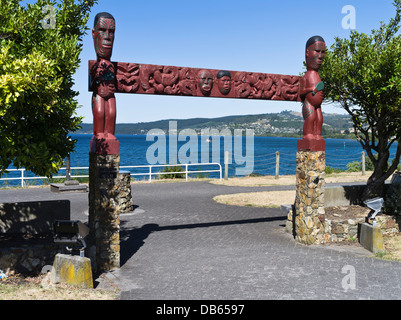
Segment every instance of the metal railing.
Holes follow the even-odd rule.
[[[142,176],[148,177],[149,182],[153,181],[155,176],[185,174],[186,181],[188,181],[189,175],[199,173],[218,173],[219,179],[222,180],[222,173],[223,169],[221,164],[217,162],[209,163],[152,165],[126,166],[120,166],[120,169],[129,169],[131,177]],[[277,151],[267,154],[254,156],[252,160],[254,174],[269,175],[274,175],[277,180],[281,175],[295,175],[296,162],[295,153],[286,153]],[[326,167],[341,168],[345,171],[348,164],[355,162],[360,162],[362,175],[366,175],[366,159],[365,150],[364,152],[341,156],[333,154],[326,154]],[[33,180],[48,179],[45,177],[34,176],[25,169],[9,169],[8,172],[20,172],[19,176],[8,177],[0,178],[0,188],[2,181],[20,181],[20,186],[23,188],[28,180]],[[225,151],[224,160],[224,168],[225,180],[229,177],[235,176],[235,166],[228,163],[229,155]],[[213,166],[218,166],[217,170],[190,170],[195,167],[208,166]],[[79,170],[84,171],[88,171],[89,167],[70,167],[70,173]],[[52,179],[65,179],[69,171],[65,168],[61,168],[60,171],[66,171],[66,175],[53,176]],[[70,175],[71,178],[88,178],[90,174],[80,174],[78,175]],[[185,170],[170,171],[161,169],[168,167],[180,167]],[[144,172],[138,172],[138,169],[145,169]],[[159,167],[159,172],[154,170]]]
[[[128,166],[120,166],[120,169],[129,169],[148,168],[147,172],[130,172],[130,177],[139,176],[149,176],[149,182],[152,182],[152,176],[158,176],[168,174],[184,174],[187,182],[190,174],[205,173],[210,173],[215,172],[219,173],[219,179],[222,180],[222,166],[218,163],[194,163],[196,164],[189,163],[191,164],[157,165],[150,165]],[[45,180],[50,178],[42,176],[27,176],[26,169],[22,168],[20,169],[10,169],[6,170],[10,173],[13,172],[20,172],[20,176],[6,177],[0,178],[0,182],[5,181],[20,181],[20,186],[23,187],[26,185],[26,180]],[[163,168],[166,167],[178,167],[185,168],[184,171],[161,171],[155,172],[151,169],[158,168]],[[218,169],[202,170],[190,170],[190,167],[211,166],[218,166]],[[75,170],[89,171],[89,167],[71,167],[69,172],[77,171]],[[80,174],[76,175],[70,174],[70,178],[88,178],[90,174]],[[58,176],[54,176],[50,179],[65,179],[67,175],[59,175]],[[64,167],[58,171],[65,171],[68,169]]]
[[[185,174],[186,181],[188,181],[188,174],[195,173],[204,173],[219,172],[219,179],[222,180],[222,167],[220,163],[196,163],[194,164],[178,164],[174,165],[168,164],[170,165],[154,165],[132,166],[120,166],[120,169],[139,168],[147,168],[149,169],[147,173],[131,173],[131,176],[144,176],[149,175],[149,182],[153,181],[152,180],[152,176],[156,175],[173,174]],[[152,172],[152,168],[162,168],[165,167],[185,167],[185,171],[175,171],[163,172],[165,171]],[[210,170],[189,170],[189,166],[204,166],[207,165],[217,165],[220,169]]]

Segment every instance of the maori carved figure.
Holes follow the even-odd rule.
[[[183,67],[185,68],[180,68],[179,73],[179,79],[180,79],[178,83],[179,93],[183,95],[190,96],[196,96],[196,80],[194,79],[193,70],[190,68]]]
[[[203,69],[199,71],[198,76],[198,83],[201,93],[206,96],[210,96],[213,86],[213,75],[209,70]]]
[[[154,75],[157,82],[161,83],[166,87],[170,86],[171,87],[172,86],[177,82],[179,74],[178,73],[178,67],[166,66],[161,69],[156,70]]]
[[[262,97],[264,86],[265,75],[261,73],[250,73],[247,78],[252,88],[251,95],[250,93],[250,98],[254,98],[259,99]]]
[[[228,71],[222,70],[218,72],[216,77],[217,79],[217,84],[219,91],[221,94],[226,95],[231,91],[231,73]]]
[[[298,96],[299,86],[299,77],[295,76],[283,76],[281,79],[283,90],[282,89],[282,94],[285,100],[295,101],[296,100]]]
[[[139,88],[140,83],[139,80],[139,65],[134,63],[118,63],[117,66],[117,72],[116,79],[117,77],[118,90],[122,92],[129,93],[136,93]]]
[[[179,90],[177,84],[179,77],[178,67],[169,66],[147,65],[141,65],[140,72],[140,81],[142,89],[147,93],[168,94],[177,94]]]
[[[163,85],[163,93],[168,94],[174,94],[178,93],[178,88],[177,84],[179,76],[178,68],[177,67],[169,66],[164,66],[164,67],[156,70],[154,74],[154,78],[156,82]]]
[[[162,66],[152,65],[141,65],[140,74],[140,80],[141,86],[145,93],[156,93],[160,94],[164,92],[164,87],[161,83],[157,83],[154,76],[156,71],[161,69],[163,68]]]
[[[323,117],[321,108],[321,104],[323,100],[323,94],[322,90],[324,86],[319,75],[318,70],[322,64],[326,48],[323,38],[319,36],[314,36],[307,41],[306,48],[306,59],[307,71],[300,81],[300,94],[303,104],[302,112],[304,117],[303,136],[303,140],[324,140],[321,136],[323,121]]]
[[[115,20],[110,14],[103,12],[96,15],[94,25],[92,32],[97,59],[96,63],[92,67],[90,71],[90,79],[93,90],[92,102],[93,120],[93,128],[95,139],[115,139],[114,134],[115,130],[116,110],[116,103],[114,94],[117,90],[116,75],[116,69],[115,64],[110,61],[113,47],[115,27]]]
[[[275,84],[273,76],[267,74],[263,85],[263,91],[262,98],[265,99],[271,99],[274,94],[275,94],[277,85]]]
[[[245,72],[237,72],[234,77],[235,89],[235,96],[241,98],[248,98],[252,92],[252,88],[247,77],[247,73]]]

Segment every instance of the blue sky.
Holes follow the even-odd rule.
[[[342,20],[347,15],[342,13],[342,8],[347,5],[355,7],[356,31],[367,33],[379,27],[381,21],[388,22],[395,12],[392,0],[289,0],[285,1],[257,0],[206,0],[202,1],[186,0],[157,0],[147,1],[125,0],[99,0],[98,4],[93,7],[88,26],[92,29],[94,17],[98,12],[107,11],[116,18],[116,32],[112,60],[116,61],[231,70],[298,75],[303,69],[305,43],[310,36],[321,35],[329,48],[333,44],[335,35],[344,39],[350,35],[350,29],[343,29]],[[130,94],[116,94],[117,104],[117,123],[127,123],[144,122],[165,119],[183,119],[197,117],[209,118],[232,115],[267,113],[288,110],[301,111],[301,104],[296,102],[263,101],[235,99],[182,97]],[[84,122],[92,122],[91,102],[91,93],[87,91],[88,75],[87,61],[96,58],[90,30],[83,40],[83,50],[81,54],[81,65],[75,76],[75,90],[79,91],[78,102],[83,106],[76,111],[78,115],[84,116]],[[341,108],[330,105],[323,105],[323,112],[345,113]]]

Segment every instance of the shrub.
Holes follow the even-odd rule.
[[[345,171],[339,168],[335,168],[327,166],[325,168],[325,172],[326,174],[339,173]]]
[[[178,166],[172,166],[164,167],[163,172],[164,173],[173,172],[175,173],[168,174],[164,174],[160,175],[161,179],[178,179],[185,178],[185,173],[176,173],[179,172],[184,172],[184,170],[181,166],[177,165]]]
[[[354,161],[347,164],[347,172],[358,172],[362,171],[362,162],[360,161]],[[372,171],[374,170],[374,166],[370,158],[366,156],[365,161],[365,170],[368,171]]]

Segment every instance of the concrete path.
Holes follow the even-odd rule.
[[[336,245],[316,246],[307,246],[297,243],[284,229],[286,213],[278,209],[229,206],[216,203],[212,198],[216,195],[230,193],[294,189],[294,186],[271,187],[230,187],[211,184],[207,182],[132,184],[135,212],[121,216],[121,268],[108,273],[97,279],[98,288],[118,287],[121,291],[121,299],[147,300],[152,299],[190,299],[217,299],[256,299],[401,299],[401,263],[381,260],[372,257],[371,253],[357,244],[341,246]],[[71,201],[71,219],[87,220],[87,194],[69,194],[63,195],[52,193],[46,188],[14,190],[0,190],[0,202],[66,199]]]

